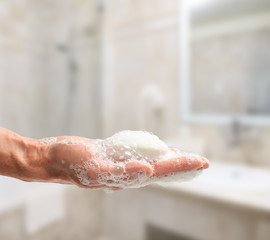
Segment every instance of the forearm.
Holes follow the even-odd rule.
[[[0,127],[0,175],[8,176],[20,179],[26,181],[44,181],[49,180],[50,176],[48,169],[48,159],[46,159],[46,154],[45,146],[39,143],[39,141],[34,139],[23,137],[9,130]]]

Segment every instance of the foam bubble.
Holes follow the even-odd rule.
[[[45,138],[39,139],[40,144],[45,145],[52,144],[56,142],[57,140],[57,138],[55,137],[47,137]]]

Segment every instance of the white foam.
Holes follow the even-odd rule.
[[[57,138],[55,137],[47,137],[45,138],[39,139],[39,141],[42,145],[46,145],[55,143],[57,140]]]

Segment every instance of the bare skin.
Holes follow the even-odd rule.
[[[21,136],[9,130],[0,127],[0,175],[12,177],[29,182],[52,182],[66,184],[74,184],[80,187],[96,189],[103,188],[113,190],[120,190],[122,187],[113,187],[101,184],[97,181],[98,173],[111,174],[118,174],[119,168],[117,164],[110,163],[101,157],[93,157],[94,153],[89,150],[86,145],[96,140],[72,136],[65,136],[54,138],[54,141],[43,141],[38,139],[34,139]],[[128,175],[132,178],[136,178],[138,173],[144,172],[147,177],[160,176],[172,173],[200,169],[208,168],[209,164],[205,158],[201,157],[196,158],[191,164],[187,162],[184,156],[180,158],[172,159],[165,161],[148,164],[138,161],[134,161],[125,163],[125,168]],[[89,161],[92,167],[87,172],[87,176],[90,181],[88,185],[82,184],[75,172],[70,166],[84,163]],[[79,143],[74,145],[58,144],[64,141],[75,140]],[[98,158],[98,167],[97,165]]]

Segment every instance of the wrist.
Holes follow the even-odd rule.
[[[23,137],[18,141],[18,143],[22,153],[22,156],[20,160],[21,174],[20,178],[25,181],[46,181],[50,180],[51,176],[50,177],[49,160],[48,148],[46,145],[42,145],[37,139],[34,139]]]

